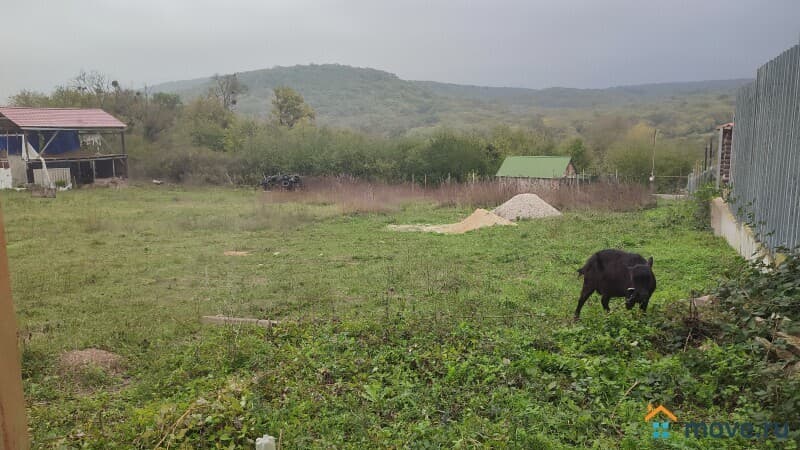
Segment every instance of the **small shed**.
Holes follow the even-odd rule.
[[[60,182],[66,185],[92,183],[99,178],[127,178],[128,170],[124,136],[125,124],[101,109],[56,108],[0,107],[0,189],[31,183],[52,187]]]
[[[519,183],[546,185],[556,187],[566,180],[573,180],[577,178],[576,170],[569,156],[511,156],[506,157],[496,175],[502,181],[515,181]]]

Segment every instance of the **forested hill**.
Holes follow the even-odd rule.
[[[625,116],[634,114],[664,128],[674,129],[674,135],[690,135],[703,130],[714,123],[729,120],[737,88],[748,81],[744,79],[639,85],[596,89],[553,88],[537,89],[471,86],[425,81],[402,80],[394,74],[374,69],[327,64],[280,67],[238,73],[239,80],[248,87],[248,92],[239,98],[237,109],[241,113],[265,117],[269,114],[272,88],[284,85],[299,91],[316,111],[318,123],[377,133],[395,134],[444,125],[456,128],[476,128],[489,127],[500,122],[527,125],[543,119],[560,126],[587,119],[587,114],[606,112]],[[186,100],[205,93],[212,83],[209,78],[164,83],[153,87],[153,91],[178,93]]]

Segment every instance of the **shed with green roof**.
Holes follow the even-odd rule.
[[[576,172],[569,156],[508,156],[503,162],[496,175],[497,177],[506,178],[517,178],[540,179],[556,180],[566,178],[575,178]]]

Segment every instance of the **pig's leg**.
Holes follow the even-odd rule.
[[[578,320],[582,308],[587,299],[594,293],[594,289],[590,287],[587,283],[584,283],[575,313],[574,318],[576,320]]]
[[[607,313],[610,312],[609,302],[611,297],[607,295],[603,295],[601,299],[602,306],[603,308]]]

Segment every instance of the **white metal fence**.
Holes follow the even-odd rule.
[[[65,186],[71,184],[71,176],[69,168],[47,168],[47,174],[51,183],[55,184],[61,181]],[[33,169],[34,183],[36,185],[49,187],[47,182],[47,178],[44,173],[44,169]]]
[[[790,248],[800,245],[800,45],[796,45],[758,69],[756,80],[740,89],[737,95],[731,166],[732,203],[734,211],[741,220],[754,224],[762,243],[773,250],[780,246]]]

